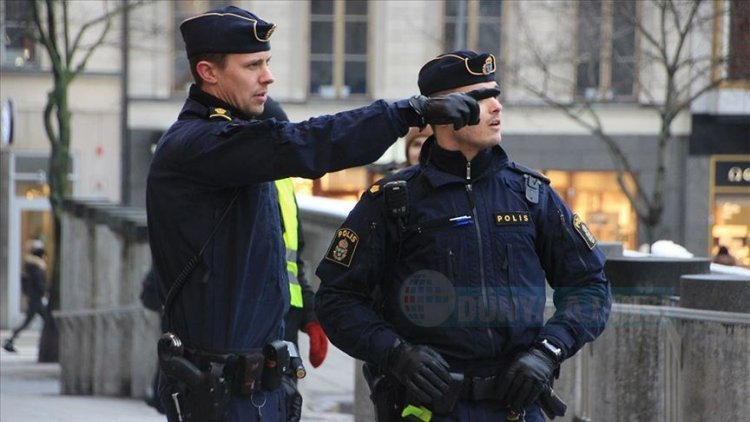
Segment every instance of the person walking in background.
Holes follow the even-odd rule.
[[[5,340],[2,347],[9,352],[17,352],[14,342],[21,332],[26,329],[33,320],[36,315],[39,315],[46,323],[49,317],[49,312],[46,306],[47,274],[46,276],[47,265],[45,259],[46,255],[43,241],[36,239],[31,241],[27,248],[28,252],[24,257],[24,262],[21,280],[22,293],[27,297],[27,307],[26,316],[23,322],[12,331],[11,337]]]
[[[732,266],[736,265],[736,259],[729,252],[727,247],[723,246],[719,246],[718,253],[714,256],[712,262],[723,265]]]
[[[604,273],[604,257],[590,231],[553,190],[544,175],[511,161],[501,145],[502,108],[495,73],[495,58],[491,54],[459,50],[439,56],[423,65],[417,81],[422,95],[430,96],[462,91],[480,102],[480,124],[459,129],[449,125],[432,125],[434,134],[422,145],[419,163],[377,182],[363,195],[335,235],[316,273],[322,281],[316,295],[316,313],[331,342],[346,353],[365,362],[364,368],[379,421],[389,421],[411,416],[417,420],[503,421],[508,420],[543,421],[542,410],[550,416],[560,416],[564,408],[551,392],[551,383],[562,362],[602,333],[611,310],[611,291]],[[546,280],[554,290],[555,314],[545,322]]]
[[[229,5],[184,20],[180,26],[191,72],[195,80],[176,122],[167,130],[157,145],[148,175],[146,203],[150,244],[154,266],[159,274],[159,294],[164,306],[162,318],[164,333],[159,342],[161,376],[159,392],[169,420],[232,421],[287,420],[284,391],[280,388],[284,363],[273,360],[284,358],[283,321],[290,303],[289,285],[275,180],[293,177],[317,178],[326,173],[374,162],[410,127],[433,123],[450,123],[458,127],[477,123],[478,105],[475,99],[460,94],[431,98],[420,96],[391,103],[380,100],[364,107],[295,123],[253,119],[263,112],[272,82],[270,38],[276,27],[251,12]],[[278,368],[277,373],[259,370],[264,367]]]

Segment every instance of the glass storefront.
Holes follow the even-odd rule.
[[[583,219],[599,241],[614,242],[622,242],[626,249],[637,249],[638,245],[637,232],[637,217],[628,199],[621,190],[616,178],[616,172],[608,171],[569,171],[549,170],[544,172],[546,176],[550,178],[552,187],[558,192],[571,208],[577,214]],[[626,178],[627,183],[632,183],[631,178]]]
[[[711,158],[712,191],[711,197],[712,207],[712,224],[710,228],[710,242],[708,250],[710,256],[714,256],[722,246],[726,247],[738,265],[750,267],[750,156],[742,155],[718,155]]]

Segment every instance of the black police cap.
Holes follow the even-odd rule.
[[[418,84],[421,94],[427,96],[439,92],[477,83],[495,81],[496,61],[494,55],[486,53],[478,53],[466,50],[460,50],[440,55],[428,62],[421,68],[418,78]]]
[[[270,50],[270,38],[275,28],[274,24],[266,22],[251,12],[232,6],[209,10],[205,13],[187,19],[181,23],[180,28],[185,43],[188,57],[206,53],[251,53]]]

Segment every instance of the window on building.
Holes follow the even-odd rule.
[[[310,0],[310,94],[323,98],[341,99],[356,95],[367,95],[368,19],[368,0]]]
[[[9,0],[0,3],[0,10],[3,41],[0,45],[0,56],[2,56],[2,67],[23,68],[36,67],[38,63],[34,38],[34,28],[32,10],[27,1]]]
[[[182,93],[186,92],[193,80],[185,50],[185,45],[179,27],[182,22],[188,18],[202,13],[211,9],[232,5],[233,2],[225,0],[181,0],[172,2],[173,12],[173,22],[174,26],[173,37],[173,91],[177,93]]]
[[[578,25],[577,42],[578,50],[576,95],[590,101],[631,100],[635,98],[636,68],[636,31],[633,23],[637,14],[636,0],[588,0],[578,2]]]
[[[746,0],[731,0],[730,5],[728,40],[728,51],[729,55],[728,72],[728,79],[731,81],[744,80],[750,80],[750,3]]]
[[[502,0],[446,0],[444,4],[444,16],[443,47],[444,51],[449,51],[465,49],[493,53],[497,59],[501,59],[501,36]]]

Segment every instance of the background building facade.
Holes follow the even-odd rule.
[[[503,91],[503,145],[514,160],[546,172],[555,188],[587,222],[600,240],[620,241],[633,250],[646,240],[636,213],[618,184],[616,168],[606,144],[560,109],[532,93],[534,87],[544,87],[554,100],[568,105],[592,104],[605,128],[629,159],[633,170],[649,188],[654,185],[660,117],[651,105],[658,101],[668,81],[645,60],[653,55],[637,26],[656,26],[651,2],[625,0],[516,2],[495,0],[375,1],[357,0],[204,1],[151,1],[115,18],[105,43],[95,51],[86,70],[71,86],[73,121],[71,191],[74,196],[99,197],[136,206],[145,205],[145,183],[152,147],[179,112],[191,80],[178,27],[181,20],[213,7],[233,4],[244,7],[277,24],[273,39],[272,67],[276,80],[269,90],[295,121],[362,105],[379,98],[394,100],[417,94],[416,76],[422,64],[442,51],[465,48],[493,52],[499,59],[498,79]],[[750,81],[748,60],[734,59],[710,71],[705,78],[725,78],[676,117],[670,128],[673,136],[666,151],[663,216],[653,239],[671,239],[700,256],[712,255],[720,242],[750,266]],[[3,103],[3,137],[0,173],[0,292],[0,327],[14,323],[22,308],[18,279],[24,241],[52,236],[45,197],[46,158],[50,150],[42,125],[44,104],[50,85],[48,58],[29,30],[30,11],[26,0],[0,3],[0,23],[5,41],[1,48],[0,99]],[[691,57],[750,57],[750,11],[745,1],[715,0],[701,4],[702,24],[684,43]],[[300,192],[353,199],[377,176],[377,167],[344,170],[315,181],[299,181]],[[71,20],[79,27],[122,1],[71,1]],[[378,161],[383,164],[403,160],[403,148],[398,143]],[[535,61],[542,56],[557,58],[548,64],[558,78],[548,78]],[[680,84],[704,77],[696,72],[681,79]]]

